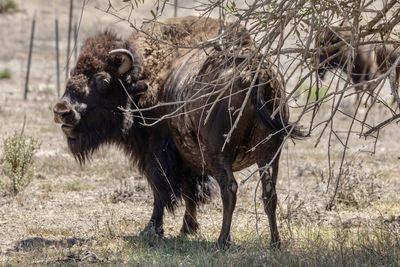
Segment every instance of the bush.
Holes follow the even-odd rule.
[[[7,79],[11,78],[11,71],[8,69],[2,69],[4,70],[0,70],[0,79]]]
[[[1,188],[10,193],[15,195],[27,186],[32,179],[34,172],[34,166],[33,157],[35,152],[39,146],[37,140],[31,137],[28,137],[23,134],[14,133],[15,134],[5,139],[3,155],[1,162],[4,177],[0,181]]]
[[[338,173],[334,173],[330,182],[322,177],[321,188],[326,188],[328,183],[330,184],[328,192],[332,195],[334,194],[336,185],[338,185],[335,200],[328,206],[334,206],[338,204],[360,208],[369,206],[375,200],[379,199],[379,192],[380,186],[378,182],[377,174],[368,172],[365,171],[365,163],[362,161],[350,161],[348,162],[344,162],[341,176],[339,177]]]
[[[349,162],[345,162],[343,166],[343,175],[342,179],[339,183],[337,194],[337,202],[343,204],[350,206],[363,207],[367,206],[378,197],[377,192],[380,187],[377,183],[378,179],[375,173],[371,173],[373,174],[364,171],[364,163],[361,161],[351,161]],[[335,177],[335,184],[340,177]]]
[[[301,94],[305,97],[307,102],[309,103],[316,102],[324,98],[328,91],[328,87],[323,85],[321,85],[318,89],[318,87],[314,85],[310,86],[303,85],[300,87],[302,92],[306,92]],[[307,99],[308,97],[308,101]]]
[[[14,0],[0,0],[0,14],[3,13],[9,13],[17,11],[17,5]]]

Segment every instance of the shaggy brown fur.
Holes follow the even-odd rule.
[[[149,106],[155,104],[157,100],[156,94],[160,85],[167,77],[173,63],[176,59],[189,52],[192,48],[199,47],[200,42],[207,46],[214,46],[214,43],[205,43],[219,35],[221,23],[217,20],[205,17],[187,16],[183,17],[170,18],[163,22],[151,22],[143,25],[140,31],[132,35],[128,42],[133,43],[140,44],[137,50],[139,54],[143,56],[143,67],[140,79],[148,81],[149,89],[145,95],[141,97],[140,104],[143,106]],[[246,30],[242,26],[231,23],[225,26],[225,33],[224,42],[239,46],[243,48],[243,53],[248,50],[254,45],[252,40]]]
[[[102,144],[112,143],[122,147],[146,177],[152,189],[154,198],[153,213],[143,233],[163,234],[163,215],[165,209],[172,211],[180,199],[184,200],[186,208],[181,232],[186,233],[195,232],[199,226],[196,217],[196,206],[204,201],[210,194],[210,176],[215,178],[219,185],[223,202],[223,224],[218,242],[222,247],[229,243],[232,214],[235,207],[237,184],[232,173],[256,162],[260,168],[264,207],[269,219],[272,245],[279,247],[280,242],[275,215],[277,200],[275,188],[278,171],[280,150],[285,136],[291,130],[293,136],[302,136],[297,128],[288,123],[289,115],[285,97],[283,80],[276,66],[267,60],[260,62],[260,55],[252,58],[242,51],[252,51],[252,43],[241,28],[237,36],[232,32],[222,40],[226,50],[222,51],[219,46],[198,49],[194,48],[179,49],[175,46],[169,50],[165,50],[164,46],[156,43],[148,43],[142,33],[137,33],[126,42],[108,31],[86,41],[63,96],[54,107],[55,122],[61,123],[70,149],[76,158],[82,163]],[[161,40],[173,40],[174,44],[194,44],[199,41],[217,34],[218,20],[189,17],[170,20],[158,29]],[[122,47],[129,50],[136,60],[131,71],[120,76],[118,72],[122,59],[117,55],[108,55],[109,50]],[[163,102],[176,103],[165,106],[158,106],[138,112],[135,108]],[[240,121],[225,145],[225,137],[241,113]],[[137,95],[137,87],[145,88],[145,83],[150,84],[148,91]],[[151,126],[144,126],[160,118],[166,118]],[[279,111],[274,118],[270,115],[277,107]],[[199,23],[205,27],[194,27],[193,23]],[[261,70],[257,75],[256,68],[261,65]],[[161,57],[161,64],[156,62]]]
[[[141,43],[140,51],[144,58],[144,68],[143,79],[147,79],[153,87],[157,87],[156,83],[160,81],[163,77],[160,73],[164,74],[169,71],[173,61],[187,52],[189,48],[197,47],[200,43],[211,39],[218,35],[220,30],[220,21],[203,17],[188,16],[168,19],[164,23],[154,22],[146,24],[142,27],[142,31],[133,37],[137,43]],[[243,27],[231,23],[226,26],[226,35],[237,38],[236,43],[241,45],[248,46],[253,42]],[[224,38],[226,42],[232,43],[234,41]]]

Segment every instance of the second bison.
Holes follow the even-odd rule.
[[[400,47],[393,45],[378,43],[376,44],[363,44],[357,45],[354,49],[354,58],[351,67],[350,79],[353,83],[357,92],[357,100],[359,100],[359,95],[365,88],[367,93],[372,93],[376,86],[375,82],[364,86],[361,84],[376,78],[388,70],[396,61],[400,54]],[[351,41],[352,33],[350,29],[351,25],[344,20],[336,30],[329,28],[322,31],[318,37],[316,43],[319,50],[319,56],[318,60],[320,64],[317,71],[320,78],[324,78],[327,70],[337,68],[346,71],[353,55],[349,53],[350,46],[347,44]],[[400,64],[396,69],[396,81],[399,81],[400,75]],[[394,103],[395,98],[392,99]]]

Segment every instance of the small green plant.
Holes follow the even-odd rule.
[[[15,1],[13,0],[0,0],[0,14],[5,13],[9,13],[17,11],[17,5]]]
[[[319,88],[315,85],[309,86],[311,87],[305,87],[307,86],[303,85],[300,87],[303,89],[305,88],[306,93],[305,91],[304,95],[308,103],[315,102],[325,97],[326,93],[327,95],[328,87],[323,85],[322,84]]]
[[[302,103],[315,104],[315,102],[319,102],[322,104],[330,99],[326,97],[329,87],[322,85],[317,86],[315,83],[311,84],[304,82],[298,86],[295,93],[293,97],[295,101],[299,101]]]
[[[22,133],[13,133],[15,134],[5,139],[3,155],[1,162],[4,177],[0,181],[0,186],[8,192],[14,195],[16,195],[29,184],[34,174],[34,164],[33,157],[36,150],[38,149],[39,145],[37,140],[31,137],[26,136]]]
[[[6,68],[7,69],[4,69],[0,70],[0,79],[7,79],[11,78],[11,72],[10,70]]]

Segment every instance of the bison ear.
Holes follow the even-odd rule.
[[[140,94],[146,91],[147,91],[148,87],[149,87],[145,80],[140,80],[135,83],[128,83],[130,84],[128,88],[128,93],[134,95]]]
[[[137,80],[136,87],[136,93],[142,93],[146,91],[147,91],[148,87],[148,84],[143,80],[139,80],[138,82]]]
[[[118,69],[118,74],[121,75],[125,74],[126,73],[132,69],[134,61],[134,57],[132,53],[129,50],[125,49],[114,49],[109,52],[110,55],[114,54],[122,57],[122,62]]]

